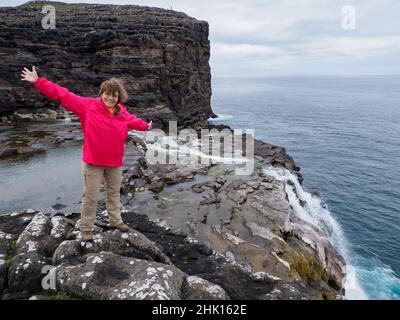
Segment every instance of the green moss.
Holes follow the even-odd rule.
[[[336,300],[336,293],[334,292],[324,292],[322,295],[324,300]]]
[[[37,292],[32,293],[25,290],[16,294],[10,294],[6,288],[1,296],[0,294],[0,300],[12,300],[19,299],[17,300],[24,299],[28,299],[33,296],[37,296],[40,300],[72,300],[83,299],[79,297],[80,296],[59,291],[49,290],[44,290]]]
[[[18,241],[14,239],[10,241],[10,248],[14,253],[16,246],[17,242]]]
[[[8,290],[4,290],[2,295],[0,297],[1,297],[0,299],[3,300],[7,300],[11,299],[11,295],[6,291]]]
[[[294,258],[293,264],[294,268],[297,272],[302,278],[306,277],[310,275],[310,270],[309,266],[307,262],[303,257],[299,256],[298,256]]]
[[[12,260],[12,256],[8,256],[7,254],[5,261],[6,268],[9,269],[11,265]]]
[[[14,256],[15,251],[16,247],[16,242],[18,242],[14,239],[15,240],[11,240],[9,246],[7,250],[5,261],[6,267],[7,269],[10,268],[13,256]]]
[[[257,163],[255,166],[255,169],[260,170],[261,170],[266,167],[266,165],[261,163]]]
[[[19,6],[19,7],[26,8],[31,8],[42,7],[46,5],[51,5],[55,7],[55,9],[60,11],[70,9],[79,6],[79,4],[74,4],[61,2],[49,1],[30,1],[26,3]]]
[[[69,227],[66,232],[65,235],[65,239],[67,240],[71,240],[73,237],[73,232],[75,231],[74,227]]]
[[[216,176],[223,175],[224,173],[224,167],[222,165],[216,164],[214,165],[212,165],[208,170],[208,171],[207,175],[210,176],[214,177]]]
[[[307,281],[309,279],[317,282],[321,281],[324,273],[324,269],[323,264],[320,260],[315,250],[297,238],[292,237],[286,240],[290,247],[285,250],[284,259],[290,263],[301,278]]]
[[[50,290],[44,290],[39,293],[35,295],[41,296],[49,300],[72,300],[81,299],[80,297],[73,294],[66,293],[66,292]]]

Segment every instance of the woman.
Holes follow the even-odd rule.
[[[121,81],[115,78],[111,78],[101,84],[98,98],[85,97],[77,96],[66,89],[42,77],[38,77],[35,65],[31,71],[25,67],[21,74],[21,80],[31,82],[43,94],[49,98],[60,103],[65,108],[79,116],[84,136],[83,157],[83,198],[81,208],[81,220],[80,229],[83,241],[90,241],[94,238],[92,233],[96,217],[97,205],[103,175],[106,182],[106,208],[110,219],[110,223],[122,232],[126,232],[130,228],[122,221],[120,209],[120,188],[122,177],[122,164],[124,149],[124,143],[128,135],[128,129],[146,131],[151,129],[152,121],[148,123],[141,119],[136,117],[128,112],[125,106],[128,96],[126,91]]]

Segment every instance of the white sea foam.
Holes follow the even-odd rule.
[[[364,285],[365,289],[368,293],[370,299],[376,299],[380,300],[389,299],[400,299],[400,280],[389,266],[385,265],[379,260],[375,258],[366,258],[358,256],[352,258],[356,267],[354,267],[354,272],[356,272],[357,276]],[[349,283],[349,287],[351,287],[351,283]]]
[[[148,144],[147,147],[151,150],[155,150],[169,154],[177,154],[180,160],[188,161],[192,160],[196,163],[200,159],[207,159],[211,163],[240,164],[246,163],[252,160],[244,157],[233,157],[214,155],[205,154],[201,149],[200,145],[200,141],[196,139],[192,141],[191,145],[180,144],[172,137],[167,136],[161,139],[160,143],[154,144]]]
[[[213,123],[229,120],[231,120],[233,117],[233,115],[225,114],[217,114],[217,118],[209,118],[207,121],[212,124]]]
[[[297,179],[292,173],[285,169],[277,168],[271,166],[265,169],[265,173],[281,181],[285,181],[285,190],[295,214],[301,219],[317,226],[324,233],[341,255],[345,258],[347,265],[345,284],[344,285],[346,293],[345,294],[347,299],[357,300],[359,299],[364,300],[369,298],[360,285],[357,276],[357,268],[349,263],[349,253],[347,247],[347,241],[339,224],[334,218],[319,197],[315,196],[308,192],[304,191]],[[301,199],[303,205],[299,204]]]

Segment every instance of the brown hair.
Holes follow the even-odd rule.
[[[101,96],[104,92],[109,94],[118,93],[118,96],[119,102],[124,103],[128,100],[128,95],[123,83],[120,79],[116,78],[112,78],[110,79],[105,81],[101,83],[99,92],[99,96]]]

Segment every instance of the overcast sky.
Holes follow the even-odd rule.
[[[113,0],[80,1],[70,0],[64,2],[77,3],[101,3],[146,5],[182,11],[200,20],[209,21],[211,48],[211,66],[213,76],[263,76],[308,75],[337,75],[400,74],[400,0],[216,0],[153,0],[139,1]],[[355,10],[355,29],[352,20],[344,19],[344,15],[348,18],[350,13],[342,13],[343,6],[352,6]],[[12,1],[0,0],[0,6],[18,5],[27,1]]]

